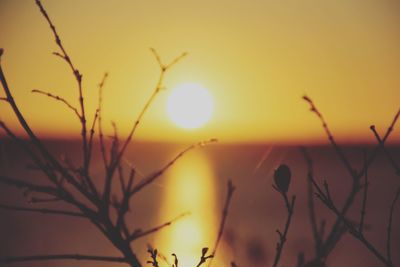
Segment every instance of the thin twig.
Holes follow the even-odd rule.
[[[367,169],[372,163],[376,157],[378,152],[379,146],[376,147],[370,155],[363,167],[357,174],[352,167],[341,149],[337,144],[334,139],[323,116],[318,110],[311,99],[305,95],[303,99],[308,102],[310,106],[310,110],[318,116],[323,125],[323,127],[332,145],[339,156],[339,157],[352,178],[352,186],[350,192],[347,196],[344,204],[341,209],[341,213],[344,217],[348,211],[353,204],[356,196],[360,189],[360,179],[364,174]],[[333,249],[340,239],[342,231],[340,231],[341,225],[340,227],[341,222],[340,218],[337,218],[330,231],[327,238],[322,246],[321,253],[321,258],[326,258],[329,253]],[[387,139],[392,131],[400,115],[400,109],[399,109],[391,123],[387,131],[382,140],[383,145]]]
[[[223,210],[222,209],[222,214],[219,228],[216,241],[215,242],[214,247],[211,253],[214,257],[211,258],[208,263],[208,267],[210,267],[216,255],[216,253],[224,231],[230,205],[235,189],[236,189],[231,180],[228,180],[227,187],[227,193],[225,202]]]
[[[141,231],[143,230],[138,230],[133,233],[127,238],[127,242],[131,242],[137,239],[154,233],[164,228],[169,226],[175,222],[186,216],[190,215],[189,211],[181,214],[180,215],[173,219],[160,225],[147,230]]]
[[[61,215],[65,215],[75,217],[80,217],[85,218],[85,215],[81,213],[75,212],[66,211],[60,210],[49,209],[41,208],[31,208],[16,206],[12,205],[8,205],[0,204],[0,208],[5,210],[14,211],[34,212],[45,214]]]
[[[182,151],[173,159],[169,162],[162,168],[158,171],[142,180],[132,189],[131,194],[134,194],[141,190],[153,182],[159,177],[167,170],[177,161],[188,152],[197,147],[202,147],[209,144],[213,143],[218,141],[215,139],[209,139],[211,140],[199,142],[195,144],[191,145]]]
[[[30,92],[35,93],[36,93],[44,95],[61,102],[63,103],[76,114],[76,116],[80,119],[81,117],[77,109],[68,102],[68,101],[61,97],[56,95],[51,94],[51,93],[36,89],[34,89]]]
[[[206,263],[206,261],[213,258],[214,256],[213,254],[207,255],[207,253],[209,249],[206,247],[202,249],[202,253],[199,263],[195,266],[198,267],[199,267],[205,263]]]
[[[0,258],[0,263],[13,263],[17,262],[36,261],[61,260],[76,260],[93,261],[97,261],[116,262],[127,263],[127,259],[123,257],[117,257],[93,256],[89,255],[71,254],[56,254],[54,255],[40,255],[28,256],[14,257],[10,257]]]
[[[368,194],[368,189],[369,185],[368,178],[368,168],[365,169],[364,178],[364,190],[363,195],[362,206],[360,214],[360,217],[359,230],[362,234],[364,229],[364,225],[366,210],[366,206]],[[364,152],[364,165],[366,164],[367,156],[367,154],[365,150]]]
[[[317,192],[317,196],[322,202],[324,204],[332,211],[333,211],[336,216],[340,221],[340,222],[344,224],[348,230],[349,233],[358,240],[373,254],[383,263],[388,267],[394,267],[389,260],[385,258],[373,244],[365,238],[363,234],[356,228],[352,222],[345,218],[345,215],[338,210],[335,205],[328,193],[328,187],[324,184],[325,192],[320,188],[317,183],[313,179],[313,184]]]
[[[317,256],[318,254],[319,256],[321,247],[322,239],[318,230],[317,221],[315,210],[314,199],[314,192],[312,184],[313,174],[313,165],[312,160],[306,148],[305,147],[301,147],[300,149],[306,162],[308,167],[307,180],[307,187],[308,209],[309,219],[310,223],[312,232],[315,245],[315,252]]]
[[[374,125],[373,124],[370,128],[374,134],[378,142],[380,147],[384,153],[395,170],[396,171],[396,175],[400,176],[400,168],[399,166],[390,153],[386,148],[383,142]]]
[[[276,230],[279,236],[279,240],[277,243],[276,248],[276,252],[274,262],[272,266],[277,267],[281,257],[281,255],[283,251],[284,245],[287,240],[287,236],[290,225],[291,224],[292,216],[294,212],[294,208],[295,204],[296,196],[293,196],[290,203],[287,197],[286,193],[280,192],[284,200],[287,210],[288,214],[286,222],[284,227],[283,234],[280,230]]]
[[[187,53],[183,53],[172,61],[171,63],[164,65],[161,60],[157,52],[151,47],[151,50],[159,64],[160,69],[160,73],[158,81],[152,94],[147,101],[144,106],[136,120],[124,143],[123,144],[121,149],[118,155],[115,160],[115,162],[120,161],[124,154],[127,148],[143,117],[154,100],[157,95],[161,90],[163,86],[163,81],[165,74],[169,69],[171,67],[178,62],[187,55]],[[111,172],[116,166],[114,162],[114,166],[111,166]]]
[[[393,217],[395,205],[400,196],[400,189],[399,187],[392,202],[390,207],[390,211],[389,215],[387,231],[387,240],[386,244],[387,256],[388,261],[392,264],[392,246],[391,248],[392,227]]]
[[[108,73],[105,73],[101,81],[98,86],[98,108],[97,106],[98,114],[98,129],[99,133],[100,147],[103,160],[103,164],[107,172],[108,166],[108,162],[105,145],[102,124],[102,110],[103,94],[104,86],[108,76]]]
[[[82,139],[83,160],[84,164],[84,169],[87,169],[88,160],[87,155],[88,147],[86,119],[84,100],[83,96],[82,81],[82,75],[79,71],[74,65],[69,55],[63,45],[60,37],[54,25],[47,12],[44,8],[40,0],[35,0],[36,4],[48,23],[55,38],[55,42],[60,49],[62,53],[54,53],[64,59],[69,66],[77,82],[78,87],[80,110],[80,116],[79,116],[82,127],[81,131]]]
[[[310,111],[316,114],[320,120],[329,140],[339,156],[344,165],[352,176],[353,178],[356,174],[349,161],[345,155],[341,148],[336,142],[325,120],[323,116],[319,111],[311,99],[307,96],[303,96],[304,100],[309,103],[310,107]]]

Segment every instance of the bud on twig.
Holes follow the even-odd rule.
[[[274,180],[276,188],[276,189],[282,193],[286,194],[289,188],[291,177],[291,172],[289,167],[285,164],[282,164],[275,170],[274,175]]]

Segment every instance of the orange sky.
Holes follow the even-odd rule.
[[[326,139],[318,121],[309,111],[301,96],[307,92],[324,114],[337,138],[343,142],[360,141],[375,141],[367,127],[374,122],[383,133],[400,105],[400,30],[400,1],[347,0],[327,1],[314,0],[296,1],[251,1],[213,0],[194,1],[180,0],[162,1],[48,0],[43,2],[57,27],[67,49],[84,76],[85,100],[92,113],[97,103],[97,84],[106,70],[110,73],[104,97],[105,122],[116,120],[121,132],[127,132],[157,81],[158,66],[147,48],[154,46],[167,61],[187,50],[190,55],[173,68],[166,78],[165,85],[170,88],[182,83],[198,83],[209,89],[214,98],[215,106],[214,116],[206,126],[200,129],[189,131],[176,127],[166,116],[165,108],[168,91],[160,94],[137,133],[139,139],[163,141],[194,140],[213,137],[229,142],[287,142],[318,141]],[[45,136],[56,137],[79,137],[79,124],[73,115],[61,105],[42,96],[30,94],[31,89],[37,88],[63,96],[73,102],[77,100],[77,91],[72,75],[66,65],[50,53],[57,50],[53,36],[33,1],[0,0],[0,47],[5,48],[2,63],[17,102],[34,129]],[[16,128],[12,113],[3,101],[0,105],[0,117]],[[398,141],[400,136],[398,130],[395,134]]]

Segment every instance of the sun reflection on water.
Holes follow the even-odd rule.
[[[165,221],[183,212],[189,211],[190,215],[181,219],[164,231],[160,232],[155,241],[159,250],[168,256],[174,253],[178,256],[180,266],[185,267],[195,267],[199,261],[202,248],[213,246],[218,228],[218,221],[215,211],[215,186],[214,181],[215,177],[206,156],[199,151],[189,155],[171,169],[166,181],[166,187],[160,209],[160,220]],[[218,263],[215,259],[214,263]]]

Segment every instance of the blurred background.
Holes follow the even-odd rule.
[[[128,222],[130,229],[147,229],[172,219],[184,212],[191,212],[191,215],[183,218],[153,235],[138,240],[134,245],[143,261],[148,260],[147,245],[151,244],[172,261],[171,253],[177,253],[182,266],[195,266],[199,260],[201,247],[212,247],[215,241],[226,195],[226,182],[231,178],[237,188],[229,212],[228,219],[220,249],[214,262],[215,266],[229,266],[231,260],[242,266],[271,266],[274,257],[277,238],[276,230],[283,227],[287,214],[281,197],[273,188],[273,171],[281,162],[291,166],[292,178],[289,194],[297,194],[297,204],[281,263],[285,266],[294,266],[299,252],[304,252],[307,259],[313,256],[313,242],[307,207],[307,169],[303,158],[298,148],[293,146],[249,145],[225,145],[217,144],[192,151],[179,161],[162,177],[135,197],[132,202],[133,206]],[[0,210],[0,256],[14,255],[75,252],[98,255],[119,255],[112,245],[86,220],[59,216],[12,212]],[[369,171],[370,188],[368,195],[366,219],[366,235],[382,252],[385,248],[386,230],[390,205],[398,186],[398,179],[384,155],[379,155]],[[350,189],[351,179],[332,148],[328,146],[312,146],[308,148],[315,165],[315,177],[321,184],[325,179],[329,182],[331,193],[338,206],[342,204]],[[138,143],[130,148],[126,156],[127,162],[134,163],[140,174],[136,181],[160,168],[186,146],[160,143]],[[352,237],[347,233],[327,260],[328,266],[381,266],[380,262]],[[2,152],[1,173],[36,182],[42,181],[42,176],[25,168],[30,162],[13,144],[3,140],[1,144]],[[21,191],[0,186],[0,203],[19,204],[31,207],[51,207],[60,205],[29,204]],[[57,155],[68,155],[79,160],[80,143],[53,141],[46,144]],[[56,262],[20,263],[12,266],[119,266],[107,263],[58,261]],[[370,146],[347,146],[345,150],[354,167],[361,169],[363,162],[363,150],[372,151]],[[397,208],[393,224],[393,260],[398,263],[400,243],[399,213]],[[327,229],[333,223],[334,215],[316,199],[317,219],[327,221]],[[360,193],[348,217],[355,221],[359,221],[362,197]],[[101,159],[97,158],[94,166],[96,183],[102,183],[102,170]],[[400,155],[400,147],[390,147],[389,151],[398,159]]]
[[[122,137],[127,134],[157,83],[160,68],[148,48],[154,47],[166,64],[187,50],[188,56],[168,70],[162,90],[145,116],[124,159],[126,166],[134,165],[138,170],[137,181],[161,167],[189,144],[212,138],[219,138],[219,143],[192,151],[179,161],[160,179],[135,197],[129,224],[132,229],[146,229],[172,219],[189,210],[191,215],[181,219],[177,223],[135,243],[140,259],[147,260],[147,244],[154,246],[170,259],[170,253],[176,253],[184,267],[193,265],[199,260],[201,247],[213,245],[217,232],[228,179],[232,179],[237,188],[230,211],[221,247],[214,264],[227,267],[232,260],[240,266],[270,266],[273,260],[277,238],[276,229],[282,227],[287,216],[280,195],[271,187],[273,170],[281,163],[289,164],[293,174],[289,193],[297,195],[297,205],[281,263],[285,266],[294,266],[299,252],[304,252],[308,259],[314,254],[307,211],[306,181],[307,169],[297,146],[308,146],[314,161],[316,179],[320,182],[328,179],[335,202],[341,205],[350,187],[350,178],[331,147],[319,122],[301,97],[305,94],[309,95],[323,114],[339,143],[344,145],[346,154],[357,169],[362,167],[364,149],[370,152],[377,142],[369,127],[373,123],[382,136],[399,107],[400,67],[400,2],[388,0],[323,1],[309,0],[299,2],[283,1],[140,1],[71,0],[67,1],[43,1],[74,63],[83,75],[84,95],[88,118],[93,118],[98,99],[98,84],[106,71],[110,73],[104,89],[103,118],[106,136],[112,134],[111,121],[115,122]],[[0,47],[5,49],[1,64],[18,105],[35,132],[42,137],[49,149],[58,157],[67,157],[78,164],[80,160],[80,124],[71,111],[44,96],[30,93],[32,89],[40,89],[61,96],[78,107],[78,94],[74,78],[66,64],[51,53],[59,51],[49,28],[33,1],[0,0]],[[88,221],[57,216],[0,211],[0,256],[51,253],[82,253],[117,256],[116,251]],[[370,191],[367,204],[367,235],[381,250],[385,249],[387,220],[390,205],[400,181],[381,152],[370,168]],[[0,174],[44,183],[41,174],[29,169],[30,160],[0,131]],[[346,234],[328,259],[328,266],[380,266],[379,262],[357,241]],[[0,203],[31,205],[21,191],[0,186]],[[12,266],[118,266],[107,263],[61,261],[18,264]],[[6,102],[0,102],[0,118],[19,135],[25,136]],[[185,84],[199,84],[207,98],[171,97]],[[176,119],[176,115],[190,113],[194,106],[203,123],[194,129]],[[388,148],[398,163],[400,131],[396,129],[388,141]],[[97,142],[93,171],[97,183],[102,184],[102,167]],[[393,244],[394,252],[400,249],[399,211],[394,217]],[[326,219],[329,227],[335,217],[316,200],[318,219]],[[349,217],[357,221],[362,200],[358,197]],[[393,253],[394,262],[400,262],[400,253]]]

